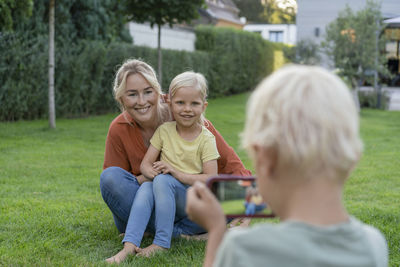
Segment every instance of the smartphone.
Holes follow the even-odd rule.
[[[227,218],[249,217],[258,218],[273,218],[275,216],[268,207],[268,203],[265,203],[258,191],[256,183],[255,177],[251,176],[245,176],[220,175],[218,176],[212,177],[207,180],[207,186],[214,194],[220,203]]]

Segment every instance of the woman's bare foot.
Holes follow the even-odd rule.
[[[133,244],[129,242],[125,242],[124,244],[124,248],[119,252],[115,255],[111,257],[106,259],[106,262],[111,264],[115,263],[118,264],[125,260],[129,255],[135,255],[136,253],[136,249],[137,247]]]
[[[167,249],[154,244],[151,244],[151,245],[143,249],[138,248],[136,249],[137,255],[138,256],[149,257],[160,251],[160,252],[164,251],[168,250]]]

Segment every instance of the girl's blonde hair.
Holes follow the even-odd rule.
[[[194,89],[199,92],[203,102],[207,102],[207,95],[208,89],[207,82],[204,76],[200,73],[196,73],[192,71],[187,71],[176,76],[171,82],[169,89],[169,97],[171,101],[173,97],[180,88],[186,87],[190,87]],[[203,125],[205,124],[205,119],[204,114],[201,114],[199,121],[200,124]]]
[[[166,111],[166,107],[162,105],[161,100],[162,91],[154,70],[151,66],[144,62],[140,60],[136,59],[128,59],[121,66],[116,73],[113,86],[114,98],[119,104],[121,111],[126,111],[122,101],[122,98],[126,90],[126,81],[129,76],[135,74],[140,74],[151,86],[156,92],[158,96],[157,107],[156,106],[160,125],[161,123],[169,120],[169,112]]]
[[[320,67],[290,65],[282,68],[261,82],[249,99],[247,106],[247,115],[245,127],[242,137],[242,145],[252,153],[252,146],[256,144],[276,151],[278,167],[285,168],[291,167],[306,175],[313,171],[320,170],[328,171],[334,176],[346,174],[355,166],[362,152],[362,143],[359,136],[359,123],[358,112],[350,92],[341,79]]]

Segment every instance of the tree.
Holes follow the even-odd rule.
[[[262,22],[262,18],[259,16],[263,13],[264,7],[263,5],[262,5],[260,0],[234,0],[234,2],[240,11],[238,16],[245,17],[250,22]]]
[[[386,74],[387,70],[384,68],[385,56],[379,52],[384,50],[384,42],[383,35],[379,35],[383,28],[382,21],[382,17],[379,3],[372,1],[367,1],[365,8],[354,13],[349,6],[340,12],[338,18],[327,26],[326,31],[326,38],[323,45],[328,55],[332,58],[336,68],[340,70],[341,74],[351,82],[353,88],[357,89],[360,85],[366,81],[372,83],[374,79],[374,73]]]
[[[32,14],[33,0],[0,0],[0,31],[13,31],[15,22],[25,21],[28,16],[29,18]]]
[[[296,14],[295,11],[294,7],[286,0],[264,0],[264,10],[262,14],[259,16],[266,22],[272,24],[291,24],[295,23]]]
[[[188,23],[193,19],[198,17],[198,9],[204,4],[204,0],[193,0],[189,1],[185,0],[145,0],[147,1],[139,0],[122,0],[124,8],[124,12],[129,20],[132,20],[140,23],[149,22],[151,26],[157,25],[158,29],[158,69],[159,81],[161,84],[162,78],[161,37],[161,26],[167,24],[171,27],[176,23],[182,23],[186,22]]]
[[[294,6],[292,6],[296,3],[292,0],[233,0],[234,2],[240,10],[239,15],[247,18],[250,22],[255,23],[285,24],[295,23],[295,18],[296,14]]]
[[[54,85],[54,33],[55,21],[54,23],[55,17],[54,13],[55,9],[55,0],[50,0],[49,3],[49,78],[49,82],[48,80],[49,86],[48,100],[49,108],[49,124],[50,128],[54,128],[56,127],[55,118],[56,114],[55,113],[55,108]]]
[[[291,47],[287,46],[283,46],[283,51],[285,55],[285,57],[291,61],[291,62],[299,64],[312,65],[317,65],[320,63],[321,59],[319,52],[320,49],[318,44],[309,39],[305,39],[297,42],[296,46]]]

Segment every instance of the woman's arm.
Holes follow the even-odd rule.
[[[105,153],[104,158],[103,169],[113,166],[119,167],[127,171],[131,171],[129,161],[123,144],[118,133],[114,128],[114,123],[112,123],[109,129],[106,140],[105,147]]]
[[[242,162],[238,156],[235,152],[232,147],[230,147],[218,131],[214,127],[210,121],[206,121],[205,125],[208,130],[215,136],[217,148],[221,158],[218,159],[218,174],[233,174],[243,176],[250,176],[251,172],[245,168]]]
[[[189,185],[193,185],[196,181],[200,181],[204,183],[208,180],[207,179],[213,176],[217,175],[217,160],[209,160],[211,161],[204,162],[203,165],[203,172],[200,174],[191,174],[185,173],[175,169],[171,165],[166,162],[162,161],[159,161],[155,162],[153,166],[155,170],[159,172],[164,174],[169,173],[182,183],[185,184]]]
[[[151,143],[144,157],[140,166],[140,170],[144,177],[151,180],[157,175],[160,173],[153,167],[153,165],[159,156],[160,152],[160,151],[156,149]]]

